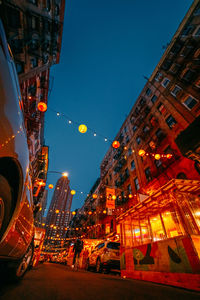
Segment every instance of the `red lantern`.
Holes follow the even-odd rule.
[[[120,145],[119,141],[113,141],[112,146],[112,147],[116,149],[120,147]]]
[[[168,154],[166,155],[167,159],[168,159],[172,158],[172,154]]]
[[[39,102],[38,105],[38,110],[42,112],[46,112],[47,108],[47,104],[43,102]]]

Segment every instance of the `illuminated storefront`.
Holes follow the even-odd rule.
[[[173,179],[153,194],[141,202],[118,217],[117,221],[120,226],[121,236],[120,234],[121,244],[121,264],[122,276],[176,285],[200,290],[200,208],[200,181],[190,180]]]

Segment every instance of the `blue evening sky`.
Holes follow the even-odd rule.
[[[66,120],[49,110],[46,114],[45,127],[45,141],[49,148],[49,170],[64,171],[69,172],[70,187],[78,191],[82,191],[87,194],[77,192],[73,199],[72,210],[82,206],[85,198],[95,181],[100,175],[100,164],[109,147],[102,137],[98,137],[98,133],[113,140],[146,82],[142,75],[149,77],[164,52],[163,48],[171,39],[193,1],[189,0],[98,0],[66,0],[63,36],[60,63],[51,68],[51,79],[54,78],[52,90],[49,100],[49,106],[59,112],[64,113],[74,120],[81,124],[85,124],[97,132],[97,136],[93,137],[91,131],[80,135],[77,124],[68,124]],[[47,182],[55,184],[60,175],[49,174]],[[48,196],[48,206],[53,194],[51,189]]]

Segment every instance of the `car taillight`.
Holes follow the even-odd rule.
[[[108,248],[104,248],[104,253],[108,253],[109,252]]]

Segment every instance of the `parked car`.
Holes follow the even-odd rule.
[[[26,132],[24,124],[22,103],[18,79],[11,51],[7,43],[3,26],[0,19],[0,260],[1,272],[0,277],[5,277],[5,268],[9,273],[9,277],[11,276],[16,279],[22,278],[28,268],[33,252],[34,244],[33,246],[34,227],[33,212],[32,189],[31,180],[29,172],[29,156]]]
[[[104,270],[108,272],[112,269],[113,270],[120,270],[120,243],[111,241],[105,241],[97,245],[91,253],[87,260],[86,267],[87,271],[91,268],[95,268],[96,272],[101,272]]]

